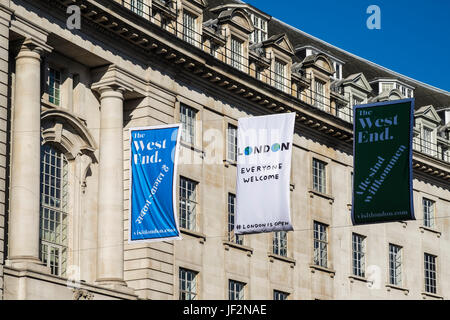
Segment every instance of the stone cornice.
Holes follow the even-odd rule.
[[[43,51],[49,53],[54,49],[47,44],[47,38],[49,33],[37,25],[22,17],[15,14],[12,17],[10,29],[15,32],[21,35],[26,39],[24,44],[32,44],[33,46],[42,48]]]

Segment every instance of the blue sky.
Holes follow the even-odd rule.
[[[270,0],[243,0],[246,2],[282,21],[335,46],[397,72],[444,90],[450,91],[450,0],[444,0],[337,0]],[[377,5],[381,11],[381,30],[368,30],[366,22],[370,15],[365,12],[370,5]]]

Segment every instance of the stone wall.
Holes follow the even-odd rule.
[[[0,301],[3,296],[3,273],[5,237],[5,199],[7,160],[7,154],[6,150],[7,140],[7,128],[8,114],[7,110],[8,98],[8,82],[9,30],[9,26],[11,15],[10,11],[0,2]]]

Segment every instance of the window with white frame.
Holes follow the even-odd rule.
[[[196,300],[197,296],[197,272],[182,268],[180,268],[179,271],[179,300]]]
[[[394,88],[394,83],[387,83],[383,82],[385,83],[381,83],[381,92],[390,91]]]
[[[333,63],[335,71],[335,72],[333,76],[334,78],[338,80],[342,79],[342,65],[340,63],[336,62]]]
[[[432,155],[433,145],[433,130],[427,127],[423,127],[423,138],[422,151],[427,154]]]
[[[198,18],[194,15],[186,11],[183,11],[183,40],[193,45],[196,45],[196,20]]]
[[[288,300],[289,293],[284,292],[276,290],[274,290],[273,300]]]
[[[424,266],[425,288],[425,292],[435,294],[437,293],[437,282],[436,265],[436,261],[437,257],[433,255],[425,253],[424,256]]]
[[[325,194],[327,190],[326,189],[326,163],[322,161],[315,159],[313,159],[312,169],[313,185],[313,190]]]
[[[67,267],[68,219],[68,163],[63,153],[62,153],[48,143],[41,147],[41,185],[40,190],[41,194],[40,209],[40,258],[43,263],[50,268],[52,275],[65,276]]]
[[[327,248],[328,244],[327,239],[327,225],[314,221],[314,229],[313,233],[314,243],[314,264],[318,266],[324,267],[326,268],[328,264],[327,261]]]
[[[237,69],[242,71],[243,69],[243,42],[239,40],[236,38],[232,37],[231,40],[231,66]]]
[[[237,160],[237,127],[231,124],[228,124],[227,133],[227,160],[234,162],[238,161]]]
[[[435,202],[429,199],[425,198],[423,198],[423,222],[425,227],[433,228],[435,224],[435,214],[434,210],[435,206]]]
[[[188,179],[184,177],[180,177],[179,196],[180,201],[179,204],[180,218],[180,227],[189,230],[196,231],[196,216],[197,198],[196,191],[198,183],[192,180]]]
[[[254,26],[254,31],[251,35],[249,40],[253,43],[258,43],[267,40],[268,31],[267,28],[267,22],[265,19],[260,17],[255,14],[250,14],[250,16]]]
[[[352,123],[353,119],[353,112],[354,108],[353,107],[357,105],[360,105],[364,103],[364,99],[360,98],[360,97],[353,95],[352,98],[352,107],[348,108],[350,109],[349,112],[350,120]]]
[[[316,79],[315,82],[315,91],[314,106],[322,110],[326,109],[325,108],[325,83],[321,81]]]
[[[60,98],[61,76],[61,72],[53,68],[49,68],[48,85],[48,96],[49,102],[54,104],[58,106],[60,105]]]
[[[228,196],[228,241],[230,241],[240,245],[244,244],[243,243],[243,237],[240,235],[235,235],[234,231],[235,225],[235,216],[236,196],[233,194],[229,193]]]
[[[189,107],[182,103],[180,105],[180,121],[182,125],[181,140],[185,142],[190,144],[195,145],[195,135],[196,117],[197,111],[193,108]]]
[[[389,282],[391,285],[400,286],[402,285],[402,247],[393,244],[389,244]]]
[[[274,232],[273,241],[273,254],[286,257],[287,255],[287,232],[285,231],[276,231],[278,232]]]
[[[352,255],[353,275],[361,277],[365,277],[365,245],[366,237],[355,233],[353,233],[352,236]]]
[[[141,16],[145,15],[144,14],[144,0],[130,0],[130,2],[131,10],[135,13]]]
[[[229,280],[229,300],[244,300],[244,291],[245,283],[240,282],[232,280]]]
[[[274,84],[275,88],[276,88],[282,91],[286,91],[286,82],[285,84],[286,76],[286,71],[285,73],[286,68],[286,64],[278,60],[275,60],[275,65]]]

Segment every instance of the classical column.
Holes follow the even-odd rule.
[[[16,59],[16,70],[13,113],[12,120],[11,184],[10,193],[9,242],[9,260],[11,264],[42,264],[39,258],[40,181],[40,121],[41,105],[40,101],[41,95],[41,54],[45,50],[28,38],[21,47]]]
[[[97,282],[104,285],[125,285],[123,278],[123,267],[124,263],[123,252],[124,231],[123,226],[123,116],[123,89],[113,86],[104,86],[99,88],[101,104],[99,159],[98,208],[98,245],[97,268]]]

